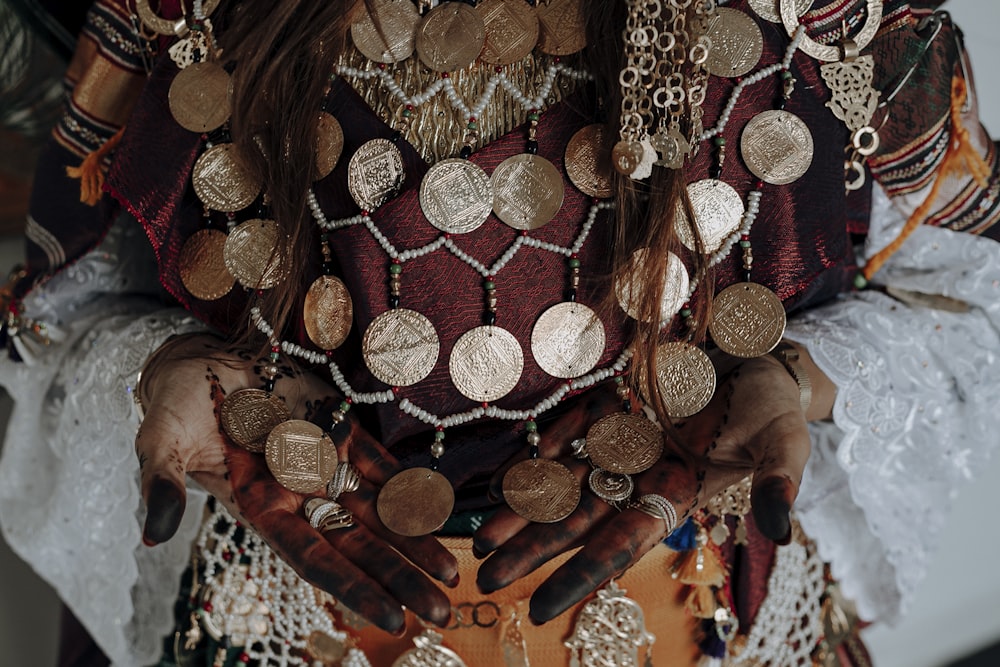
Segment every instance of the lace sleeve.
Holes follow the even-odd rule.
[[[839,387],[831,423],[813,424],[813,449],[796,506],[802,525],[819,546],[821,556],[830,563],[846,594],[855,600],[862,618],[892,622],[904,611],[916,586],[924,576],[936,537],[944,523],[956,489],[988,457],[1000,426],[995,397],[1000,391],[1000,245],[993,240],[922,225],[874,278],[879,284],[927,294],[947,296],[967,302],[972,308],[967,314],[910,306],[873,290],[845,296],[833,304],[810,311],[789,323],[787,337],[806,345],[817,365]],[[868,255],[891,238],[904,221],[876,186]]]

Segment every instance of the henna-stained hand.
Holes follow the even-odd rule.
[[[352,418],[333,431],[339,454],[357,467],[363,478],[359,489],[337,500],[354,513],[356,527],[321,534],[310,526],[301,509],[305,497],[285,489],[272,477],[263,457],[234,446],[219,429],[219,412],[227,391],[260,385],[251,357],[206,334],[167,342],[145,368],[141,389],[146,414],[136,439],[136,450],[141,461],[142,495],[148,509],[143,538],[147,546],[162,542],[175,534],[185,508],[185,475],[189,475],[226,506],[235,517],[250,526],[302,576],[384,630],[398,634],[404,630],[403,604],[426,620],[444,626],[450,617],[450,602],[427,575],[453,586],[458,584],[457,564],[453,556],[433,537],[405,538],[389,532],[381,523],[374,509],[378,488],[398,469],[394,458]],[[317,411],[317,401],[339,401],[330,387],[313,375],[284,368],[275,388],[297,419]]]

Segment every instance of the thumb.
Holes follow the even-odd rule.
[[[791,537],[790,511],[798,492],[804,468],[810,453],[810,437],[804,416],[796,414],[788,414],[764,428],[758,437],[766,445],[761,448],[763,455],[755,470],[751,495],[751,504],[756,525],[763,535],[781,545],[789,544]]]
[[[149,547],[169,540],[176,532],[183,516],[186,504],[186,471],[184,462],[180,454],[180,440],[174,427],[178,425],[177,416],[155,406],[150,408],[137,433],[135,445],[140,467],[141,481],[141,494],[147,509],[147,514],[143,530],[143,542]]]

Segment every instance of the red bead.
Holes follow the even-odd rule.
[[[366,210],[362,209],[361,212],[362,217],[369,217],[370,213],[368,210]]]
[[[206,141],[208,139],[208,135],[206,133],[202,133],[200,136],[200,137],[202,141]]]
[[[495,72],[498,73],[502,73],[503,70],[502,66],[496,66],[495,68]]]
[[[256,291],[256,295],[259,297],[263,297],[264,293],[264,290],[262,289],[257,289]]]
[[[443,79],[446,79],[450,78],[450,73],[446,72],[445,72],[441,75]]]
[[[250,659],[250,657],[248,654],[244,652],[239,655],[239,661],[245,663],[249,663]]]
[[[329,358],[333,357],[334,351],[331,349],[327,350],[325,350],[325,355]]]
[[[435,427],[435,430],[440,432],[444,431],[444,427],[441,425],[439,425]]]
[[[474,116],[470,116],[468,120],[470,122],[476,122],[477,120],[478,119]]]
[[[591,202],[592,204],[596,204],[600,203],[601,199],[595,196],[591,198]]]
[[[554,58],[554,62],[557,64],[561,62],[561,57],[557,56]]]
[[[230,561],[232,558],[232,553],[226,550],[223,554],[223,559],[226,561]]]
[[[212,612],[213,608],[211,603],[207,601],[203,603],[203,610],[210,613]]]
[[[750,238],[749,234],[741,234],[740,239],[743,241],[748,241]]]
[[[271,352],[275,353],[279,353],[280,351],[280,346],[277,345],[273,345],[271,348]]]
[[[522,236],[527,237],[528,235],[528,230],[522,230],[521,233]]]
[[[400,391],[400,387],[396,386],[394,386],[393,388],[392,386],[392,391],[394,394],[398,394]]]
[[[414,108],[415,107],[411,104],[404,105],[406,109],[412,111]]]
[[[344,400],[348,405],[353,404],[353,398],[351,397],[345,397]]]
[[[763,188],[764,184],[765,183],[761,180],[757,180],[754,185],[754,190],[759,190]]]
[[[379,63],[378,66],[379,69],[384,71],[386,68],[386,64],[384,63]]]
[[[481,406],[483,409],[487,409],[489,407],[489,403],[487,401],[483,401],[481,404]]]

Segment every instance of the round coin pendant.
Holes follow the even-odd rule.
[[[634,490],[634,482],[631,476],[607,471],[600,468],[594,468],[588,478],[588,485],[593,493],[606,502],[615,503],[627,500],[632,494]]]
[[[806,173],[810,166],[814,155],[814,146],[811,134],[805,123],[796,115],[783,110],[769,110],[756,115],[745,125],[741,138],[741,154],[749,170],[761,180],[774,185],[785,185],[793,182]]]
[[[548,160],[543,157],[526,153],[510,157],[497,166],[490,178],[493,191],[493,210],[497,217],[512,228],[520,230],[533,230],[541,227],[551,220],[562,206],[564,193],[563,180],[559,170]]]
[[[330,438],[318,425],[302,420],[290,420],[277,425],[268,435],[265,454],[268,467],[278,482],[288,490],[298,493],[308,494],[322,490],[335,473],[338,461],[336,447]]]
[[[640,473],[650,468],[661,456],[664,442],[662,433],[656,425],[644,417],[623,413],[616,413],[598,420],[589,429],[586,438],[587,453],[594,465],[611,472],[628,475]]]
[[[227,268],[243,287],[250,289],[268,289],[279,283],[287,276],[277,252],[280,232],[275,221],[262,219],[251,219],[240,224],[229,233],[226,241],[223,257]]]
[[[245,388],[227,395],[220,411],[220,423],[227,436],[237,445],[253,453],[263,453],[266,448],[267,438],[274,428],[290,419],[291,415],[285,403],[276,396],[261,389]]]
[[[638,320],[640,316],[637,306],[638,299],[632,295],[642,294],[642,290],[653,287],[646,285],[648,271],[645,267],[649,250],[642,248],[634,252],[630,260],[629,268],[615,283],[615,291],[620,307],[628,316]],[[664,288],[660,314],[661,324],[665,324],[678,312],[689,296],[689,278],[685,267],[681,259],[672,253],[668,253],[666,272],[664,278]]]
[[[429,222],[438,229],[447,233],[460,234],[473,231],[485,222],[493,208],[494,194],[490,179],[481,168],[468,160],[457,157],[436,162],[426,173],[420,185],[419,198],[422,211]],[[448,2],[444,7],[451,5],[467,6]]]
[[[540,35],[538,46],[543,53],[556,56],[564,56],[574,54],[586,47],[586,21],[581,0],[550,0],[550,2],[537,3],[536,10],[540,24]]]
[[[536,458],[519,462],[510,468],[503,477],[502,490],[505,502],[516,513],[527,520],[539,523],[555,523],[567,517],[578,507],[581,495],[580,483],[569,469],[563,464],[547,459]]]
[[[238,157],[235,147],[231,144],[216,144],[204,152],[197,160],[192,171],[192,184],[198,198],[209,208],[225,212],[234,212],[246,208],[257,198],[261,188],[260,182],[255,181]]]
[[[616,143],[611,150],[611,162],[613,167],[621,174],[627,176],[631,176],[639,166],[645,155],[645,151],[641,142],[635,141],[625,141],[623,140]]]
[[[346,285],[336,276],[321,276],[312,283],[306,295],[303,306],[303,318],[307,334],[314,343],[325,350],[335,349],[345,341],[350,331],[353,318],[353,303]]]
[[[592,197],[607,198],[612,195],[612,181],[611,150],[606,139],[607,134],[603,125],[593,124],[584,127],[577,131],[570,140],[565,150],[564,165],[567,176],[580,191]]]
[[[336,166],[343,150],[344,138],[342,127],[334,116],[326,112],[322,112],[317,123],[317,134],[315,156],[317,175],[316,180],[320,180],[330,174]]]
[[[172,82],[168,94],[168,104],[172,115],[179,125],[192,132],[203,133],[212,131],[224,124],[231,114],[229,95],[230,76],[218,63],[205,61],[192,64],[178,73]]]
[[[719,7],[706,35],[711,41],[711,48],[705,65],[711,74],[722,77],[739,77],[749,72],[757,66],[763,51],[763,35],[756,22],[746,14],[738,10],[724,7]]]
[[[181,281],[187,291],[199,299],[209,301],[218,299],[229,293],[234,283],[235,279],[226,266],[224,259],[224,249],[228,236],[222,231],[211,229],[203,229],[194,233],[185,243],[180,252],[178,259],[178,270]]]
[[[409,309],[397,308],[385,312],[374,319],[365,331],[362,342],[362,355],[366,365],[376,378],[391,386],[409,386],[422,380],[432,371],[439,355],[440,341],[432,323],[420,313]]]
[[[390,63],[404,61],[413,54],[417,30],[420,23],[420,15],[415,5],[409,0],[374,0],[373,5],[377,13],[382,34],[380,34],[371,16],[365,10],[359,19],[351,25],[351,34],[355,47],[369,60],[382,63]]]
[[[377,500],[377,512],[383,524],[390,530],[399,535],[415,537],[429,534],[441,528],[450,516],[454,505],[454,491],[450,482],[441,474],[428,468],[418,467],[404,470],[390,478],[380,491]]]
[[[350,160],[348,167],[348,188],[354,200],[362,210],[373,211],[390,199],[398,192],[405,178],[402,156],[396,145],[388,139],[379,138],[370,140],[358,148]]]
[[[660,345],[656,357],[656,374],[660,392],[669,416],[675,419],[682,419],[700,412],[710,401],[715,392],[716,382],[716,375],[714,367],[708,355],[698,347],[681,341]]]
[[[786,315],[782,302],[773,291],[762,285],[750,282],[741,282],[730,286],[715,296],[713,301],[712,320],[709,325],[709,331],[715,344],[726,353],[741,358],[753,358],[766,354],[775,348],[780,341],[786,327]]]
[[[507,65],[520,60],[530,54],[538,40],[540,27],[534,8],[527,3],[515,2],[507,2],[503,0],[485,0],[475,5],[482,18],[485,30],[485,42],[479,58],[484,61],[496,65]]]
[[[428,13],[417,30],[415,46],[419,59],[429,68],[438,72],[450,72],[464,68],[473,63],[482,51],[485,40],[485,28],[482,16],[473,8],[465,4],[456,2],[441,3]]]
[[[338,663],[343,659],[347,652],[348,648],[346,641],[340,640],[320,630],[315,630],[310,633],[306,643],[306,649],[311,657],[324,663]]]
[[[750,7],[763,19],[770,22],[781,24],[782,19],[779,7],[780,0],[749,0]],[[812,6],[813,0],[794,0],[796,16],[800,17],[806,13]]]
[[[599,361],[605,349],[606,339],[604,325],[591,308],[576,302],[563,302],[550,307],[538,319],[531,333],[531,350],[536,363],[551,376],[565,379],[579,377],[591,371]]]
[[[703,179],[687,185],[688,196],[695,215],[695,223],[704,254],[711,254],[717,251],[722,245],[739,227],[745,211],[745,206],[737,191],[731,186],[719,179]],[[684,245],[693,251],[696,250],[696,243],[688,220],[679,206],[676,227],[678,236]]]
[[[474,328],[462,335],[454,345],[449,360],[449,371],[453,383],[461,394],[476,402],[491,402],[503,397],[515,387],[523,371],[523,353],[519,343],[514,335],[499,326],[484,325]]]

